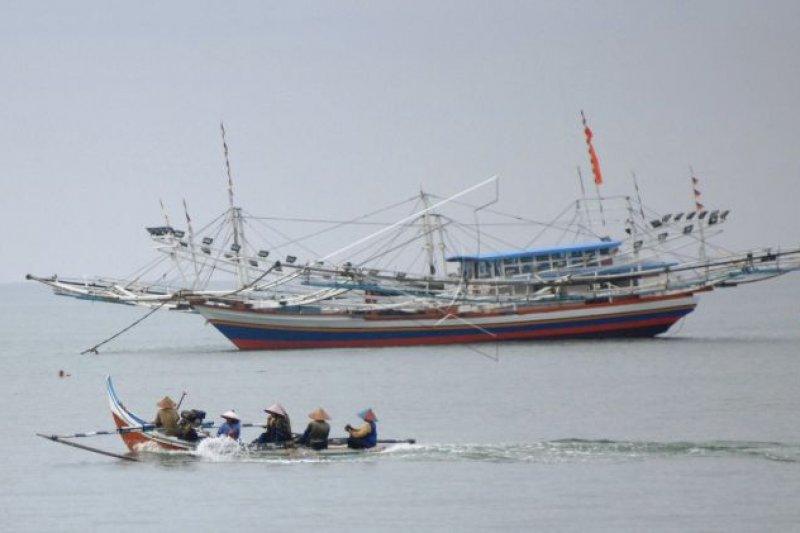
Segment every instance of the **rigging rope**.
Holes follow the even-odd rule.
[[[110,337],[92,347],[85,350],[79,354],[83,355],[88,353],[99,354],[97,349],[101,346],[118,337],[138,324],[159,310],[173,298],[164,301],[145,315],[138,319],[128,326]]]

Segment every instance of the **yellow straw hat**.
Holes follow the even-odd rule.
[[[175,403],[169,396],[165,396],[164,398],[157,403],[157,406],[162,409],[172,409],[176,408],[176,404]]]
[[[317,421],[324,421],[332,419],[324,409],[320,407],[313,411],[308,415],[310,419]]]

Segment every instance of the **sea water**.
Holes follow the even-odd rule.
[[[33,283],[0,285],[1,326],[0,387],[6,429],[0,437],[0,531],[139,531],[148,528],[182,531],[799,531],[800,519],[800,278],[790,275],[773,281],[703,294],[698,309],[660,339],[540,342],[441,347],[240,352],[198,316],[160,310],[92,355],[80,353],[145,316],[146,309],[62,298]],[[264,408],[279,400],[289,411],[295,432],[304,429],[308,413],[320,405],[332,415],[332,436],[344,436],[344,425],[359,423],[354,413],[369,406],[378,414],[381,438],[417,439],[375,455],[291,460],[207,446],[193,454],[139,454],[142,462],[129,462],[64,446],[35,435],[113,429],[104,387],[105,375],[111,375],[124,405],[146,419],[155,415],[157,401],[166,394],[177,400],[185,392],[182,408],[203,408],[212,420],[233,408],[248,422],[264,422]],[[128,451],[115,435],[75,439],[79,443],[122,454]],[[243,430],[244,441],[257,437],[257,428]]]

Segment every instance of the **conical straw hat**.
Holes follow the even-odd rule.
[[[176,408],[176,404],[175,403],[169,396],[165,396],[162,400],[160,400],[157,404],[158,407],[164,409],[172,409]]]
[[[232,410],[230,410],[220,415],[223,418],[230,420],[240,421],[240,419],[236,412]]]
[[[324,409],[320,407],[312,412],[308,415],[310,419],[317,421],[322,421],[328,420],[332,419]]]
[[[280,403],[276,403],[265,409],[267,413],[285,417],[288,415],[284,407]]]

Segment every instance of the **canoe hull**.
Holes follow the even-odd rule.
[[[344,445],[334,444],[323,450],[316,450],[309,448],[299,446],[268,448],[251,447],[248,451],[255,456],[269,458],[273,457],[276,458],[296,459],[311,458],[340,457],[357,456],[381,452],[387,449],[386,445],[378,445],[372,448],[366,449],[351,449]]]
[[[109,375],[106,380],[109,403],[113,420],[124,443],[133,452],[149,448],[176,451],[183,451],[195,449],[195,444],[172,437],[167,436],[155,430],[140,430],[150,423],[127,410],[119,399]]]
[[[170,437],[153,430],[141,430],[148,422],[129,411],[119,399],[109,375],[106,380],[109,403],[115,424],[123,441],[131,452],[149,451],[194,451],[202,440],[193,443]],[[328,449],[316,450],[299,446],[280,446],[272,445],[247,447],[247,453],[251,453],[259,457],[270,457],[292,459],[336,457],[342,457],[375,453],[385,450],[388,446],[380,444],[371,449],[350,449],[345,445],[337,442],[329,445]]]

